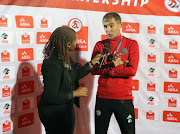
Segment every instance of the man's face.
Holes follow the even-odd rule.
[[[119,36],[120,34],[120,30],[122,25],[121,24],[118,20],[117,22],[113,17],[111,18],[110,18],[107,20],[104,19],[102,23],[103,23],[104,29],[107,35],[108,39],[113,39]]]

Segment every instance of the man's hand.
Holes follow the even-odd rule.
[[[113,61],[111,62],[113,62],[115,67],[120,66],[118,65],[122,65],[129,62],[129,60],[123,61],[121,59],[121,54],[122,53],[118,54],[117,55]]]

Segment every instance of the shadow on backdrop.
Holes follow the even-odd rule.
[[[86,97],[81,97],[80,100],[80,109],[78,108],[74,105],[75,115],[75,125],[74,134],[90,134],[92,133],[90,129],[90,115],[89,103],[91,99],[93,90],[93,76],[89,73],[88,75],[83,78],[79,81],[80,86],[84,86],[88,88],[88,96]],[[70,54],[72,58],[75,63],[80,63],[81,65],[85,65],[87,62],[91,60],[92,59],[88,59],[88,61],[87,61],[82,58],[84,57],[80,58],[81,52],[79,51],[75,51]]]
[[[18,68],[16,82],[11,92],[11,94],[15,94],[12,96],[11,103],[12,101],[11,110],[11,119],[13,123],[13,134],[41,134],[41,123],[39,119],[37,107],[40,97],[41,94],[43,89],[42,86],[40,79],[37,74],[34,67],[31,63],[27,62],[21,62],[21,63]]]

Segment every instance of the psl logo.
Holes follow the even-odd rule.
[[[77,32],[79,32],[81,30],[82,26],[82,22],[77,18],[74,18],[70,20],[68,24],[69,27],[73,29]]]
[[[173,12],[180,12],[180,0],[165,0],[165,5],[167,9]]]
[[[2,39],[1,43],[6,44],[8,43],[7,37],[8,39],[8,34],[4,33],[1,35],[1,39]]]
[[[3,71],[3,79],[9,79],[10,78],[9,73],[10,70],[7,68],[6,67]]]
[[[154,75],[155,69],[151,67],[152,68],[148,69],[148,76],[154,76],[155,74]]]
[[[3,108],[4,111],[3,114],[9,114],[10,112],[9,107],[10,109],[10,104],[8,103],[6,103]]]
[[[154,105],[154,98],[155,97],[151,96],[148,98],[148,102],[147,105]]]

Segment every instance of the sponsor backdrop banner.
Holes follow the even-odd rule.
[[[45,134],[45,130],[38,117],[37,105],[43,91],[43,81],[41,71],[42,62],[44,57],[42,53],[44,45],[48,40],[52,32],[59,26],[68,26],[74,29],[77,33],[78,40],[76,50],[70,54],[75,62],[79,62],[83,65],[90,60],[93,49],[96,42],[106,38],[102,23],[102,18],[106,12],[117,12],[122,18],[123,22],[121,32],[124,36],[137,40],[140,51],[140,61],[137,73],[133,78],[132,86],[133,94],[133,102],[135,106],[136,122],[136,134],[179,134],[180,130],[179,124],[180,122],[180,22],[180,0],[65,0],[67,1],[59,0],[5,0],[0,2],[0,133],[5,134]],[[75,108],[76,121],[74,134],[94,134],[94,111],[97,88],[98,76],[93,76],[90,74],[80,81],[80,86],[85,86],[89,88],[88,97],[81,98],[81,109]],[[112,116],[108,132],[108,134],[119,134],[121,133],[117,124],[116,119]]]

